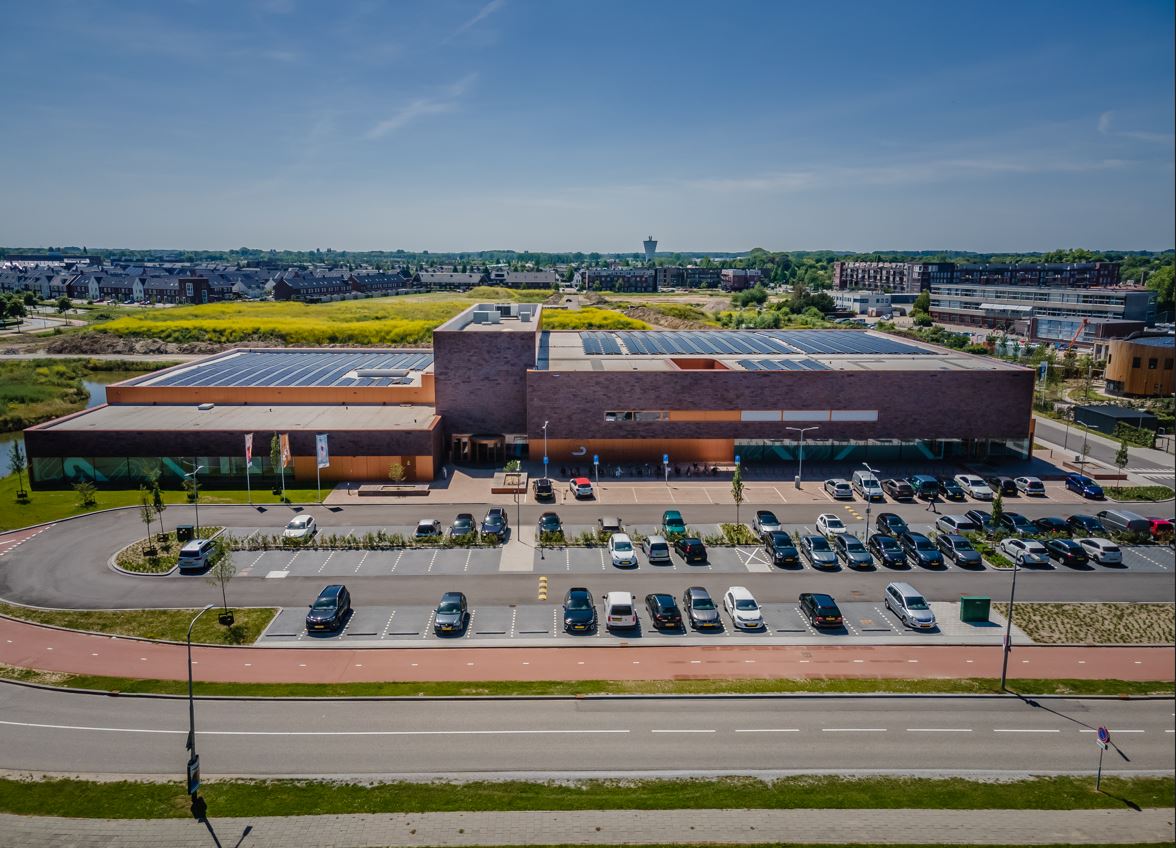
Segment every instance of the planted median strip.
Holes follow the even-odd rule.
[[[95,611],[83,610],[47,610],[0,603],[0,614],[32,622],[76,630],[91,631],[114,635],[180,642],[185,641],[188,626],[198,609],[128,610]],[[230,627],[222,626],[214,615],[201,616],[192,632],[193,643],[220,645],[245,645],[254,643],[277,613],[275,608],[233,608],[235,623]]]

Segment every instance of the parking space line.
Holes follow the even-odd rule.
[[[406,551],[402,549],[399,553],[391,569],[391,573],[395,573],[396,569],[398,566],[405,552]]]
[[[381,633],[380,638],[382,639],[386,637],[389,633],[392,621],[396,613],[396,610],[393,610],[390,615]]]
[[[247,570],[251,570],[263,557],[266,551],[262,551],[253,561],[247,568]]]
[[[429,639],[433,631],[433,623],[435,616],[436,610],[431,610],[424,631],[421,635],[421,639]]]
[[[565,548],[565,570],[569,572],[571,571],[570,562],[570,548]]]
[[[469,571],[470,564],[472,557],[473,548],[470,548],[467,553],[467,558],[463,569],[466,573]]]
[[[427,569],[427,573],[431,573],[433,569],[434,564],[440,549],[433,549],[433,554],[431,558]]]
[[[508,637],[512,639],[515,635],[518,611],[517,606],[512,606],[511,618],[511,622]]]
[[[331,551],[328,555],[323,561],[318,570],[319,575],[323,572],[329,562],[333,557],[335,552]]]
[[[605,564],[605,560],[603,550],[601,547],[598,551],[600,559],[601,569],[604,572],[607,568]]]
[[[464,633],[462,634],[462,638],[470,639],[474,631],[474,622],[477,612],[477,608],[471,608],[469,611],[469,616]]]
[[[371,552],[367,550],[362,556],[360,561],[356,567],[354,573],[358,573],[362,567],[367,558]]]
[[[558,618],[559,607],[553,609],[553,614],[552,637],[554,638],[559,635]]]

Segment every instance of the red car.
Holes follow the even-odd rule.
[[[577,477],[569,481],[569,488],[575,498],[592,498],[594,494],[592,482],[588,478],[582,477]]]
[[[1173,523],[1169,520],[1160,518],[1150,518],[1150,534],[1155,541],[1168,542],[1173,539],[1174,531]]]

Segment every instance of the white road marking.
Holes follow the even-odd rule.
[[[993,733],[1060,733],[1060,729],[994,729]]]
[[[887,729],[883,728],[821,728],[822,732],[887,732]]]
[[[1128,729],[1108,728],[1109,732],[1118,733],[1144,733],[1147,731],[1140,729]],[[1093,729],[1081,729],[1079,733],[1096,733],[1097,731]]]
[[[309,737],[322,736],[327,737],[350,736],[440,736],[463,735],[540,735],[569,734],[629,734],[629,729],[519,729],[515,730],[389,730],[367,731],[242,731],[200,730],[201,736],[290,736]],[[0,720],[1,725],[41,729],[81,731],[180,735],[188,733],[187,729],[127,728],[111,727],[60,725],[6,721]]]
[[[957,733],[962,733],[973,732],[973,729],[969,728],[907,728],[906,732],[934,732]]]
[[[734,732],[739,733],[774,733],[778,732],[783,733],[801,732],[796,728],[753,728],[751,729],[735,729]]]
[[[715,729],[651,729],[650,733],[715,733]]]

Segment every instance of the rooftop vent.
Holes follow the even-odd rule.
[[[355,378],[363,378],[386,377],[399,379],[405,377],[410,372],[406,369],[378,368],[360,368],[353,372]]]
[[[215,404],[211,402],[206,402],[198,405],[198,410],[203,411],[208,411],[214,408]]]

